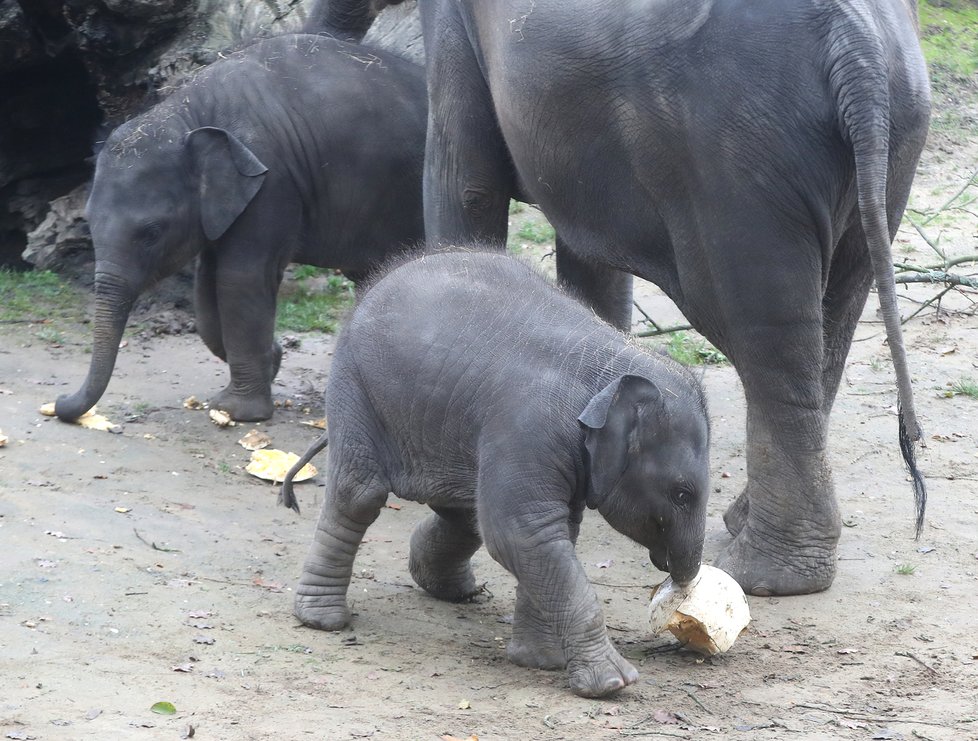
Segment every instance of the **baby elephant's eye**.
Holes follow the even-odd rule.
[[[144,244],[153,244],[161,237],[163,231],[161,225],[157,223],[148,223],[139,228],[137,235],[138,241]]]
[[[687,507],[691,505],[693,501],[693,494],[687,487],[678,487],[680,488],[673,489],[670,496],[674,505],[678,507]]]

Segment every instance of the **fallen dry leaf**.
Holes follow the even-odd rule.
[[[204,408],[204,404],[198,400],[195,396],[191,396],[183,401],[183,407],[188,409],[195,410],[199,410]]]
[[[0,429],[0,447],[4,447],[8,441],[8,436],[4,435]]]
[[[118,426],[111,422],[105,417],[97,413],[97,407],[94,406],[86,412],[73,423],[88,429],[93,429],[99,431],[117,432]],[[43,415],[48,416],[55,416],[55,403],[46,403],[39,408],[39,412]]]
[[[678,724],[682,722],[676,713],[661,709],[655,709],[652,714],[652,718],[656,721],[663,724]]]
[[[479,741],[478,736],[473,734],[468,737],[464,739],[447,734],[440,736],[441,741]]]
[[[266,433],[257,429],[253,429],[238,441],[241,446],[250,451],[256,451],[268,447],[271,443],[271,437]]]
[[[260,576],[255,576],[252,581],[257,586],[276,592],[281,592],[283,588],[283,585],[278,583],[266,581]]]
[[[458,708],[461,709],[471,709],[471,704],[469,700],[463,699],[458,704]]]
[[[212,409],[208,411],[210,419],[219,427],[226,427],[235,426],[236,423],[232,420],[229,414],[221,410]]]
[[[250,474],[259,478],[279,483],[284,481],[286,475],[299,458],[297,454],[274,449],[261,449],[252,452],[250,461],[245,470]],[[293,480],[297,482],[308,480],[317,474],[317,469],[311,464],[306,464],[296,475]]]
[[[84,428],[100,431],[115,432],[119,427],[110,421],[102,415],[88,413],[77,420],[77,423]]]
[[[302,421],[301,424],[325,430],[327,427],[327,422],[325,418],[318,418],[320,419],[306,420]]]

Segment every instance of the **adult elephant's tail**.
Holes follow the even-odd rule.
[[[891,76],[895,72],[887,65],[916,59],[913,50],[884,48],[887,36],[878,25],[887,21],[880,18],[861,0],[828,4],[826,42],[829,53],[829,81],[836,98],[841,129],[851,145],[855,165],[859,212],[873,271],[897,383],[898,397],[899,438],[902,455],[913,480],[916,511],[916,536],[921,534],[927,495],[925,483],[916,463],[915,442],[923,443],[923,433],[916,414],[911,379],[904,346],[893,269],[891,245],[905,205],[906,193],[894,193],[888,218],[887,193],[889,165],[892,153],[891,130],[893,105],[919,106],[917,118],[925,123],[930,114],[925,71],[923,93],[917,100],[895,101],[891,100]],[[908,13],[906,20],[910,41],[917,44],[913,29],[916,21]],[[902,3],[896,2],[893,12],[907,12]],[[915,167],[918,150],[909,166]],[[899,135],[906,136],[916,133],[903,131]]]

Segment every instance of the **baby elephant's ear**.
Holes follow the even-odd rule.
[[[661,394],[655,383],[641,376],[623,375],[612,382],[593,397],[577,420],[586,428],[585,443],[585,463],[588,490],[586,496],[586,503],[589,508],[598,508],[605,502],[628,467],[630,456],[635,454],[640,414],[641,409],[661,404]]]
[[[244,210],[260,189],[268,169],[245,144],[228,131],[215,127],[202,127],[189,132],[186,142],[198,186],[202,228],[208,240],[216,240],[224,233]]]

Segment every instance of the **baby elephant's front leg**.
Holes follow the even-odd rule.
[[[475,514],[470,508],[445,508],[432,506],[433,513],[418,525],[412,534],[410,546],[409,570],[416,583],[434,597],[451,602],[459,602],[470,598],[478,592],[470,561],[482,542],[477,528]]]
[[[636,669],[618,653],[608,637],[598,600],[575,554],[569,531],[567,509],[555,503],[554,511],[541,515],[539,510],[516,515],[511,510],[504,518],[487,517],[482,524],[487,547],[494,558],[515,575],[518,581],[518,593],[512,639],[508,648],[509,659],[521,665],[539,668],[559,668],[566,665],[572,691],[584,697],[601,697],[609,695],[636,681],[639,675]],[[550,521],[541,525],[541,516]]]

